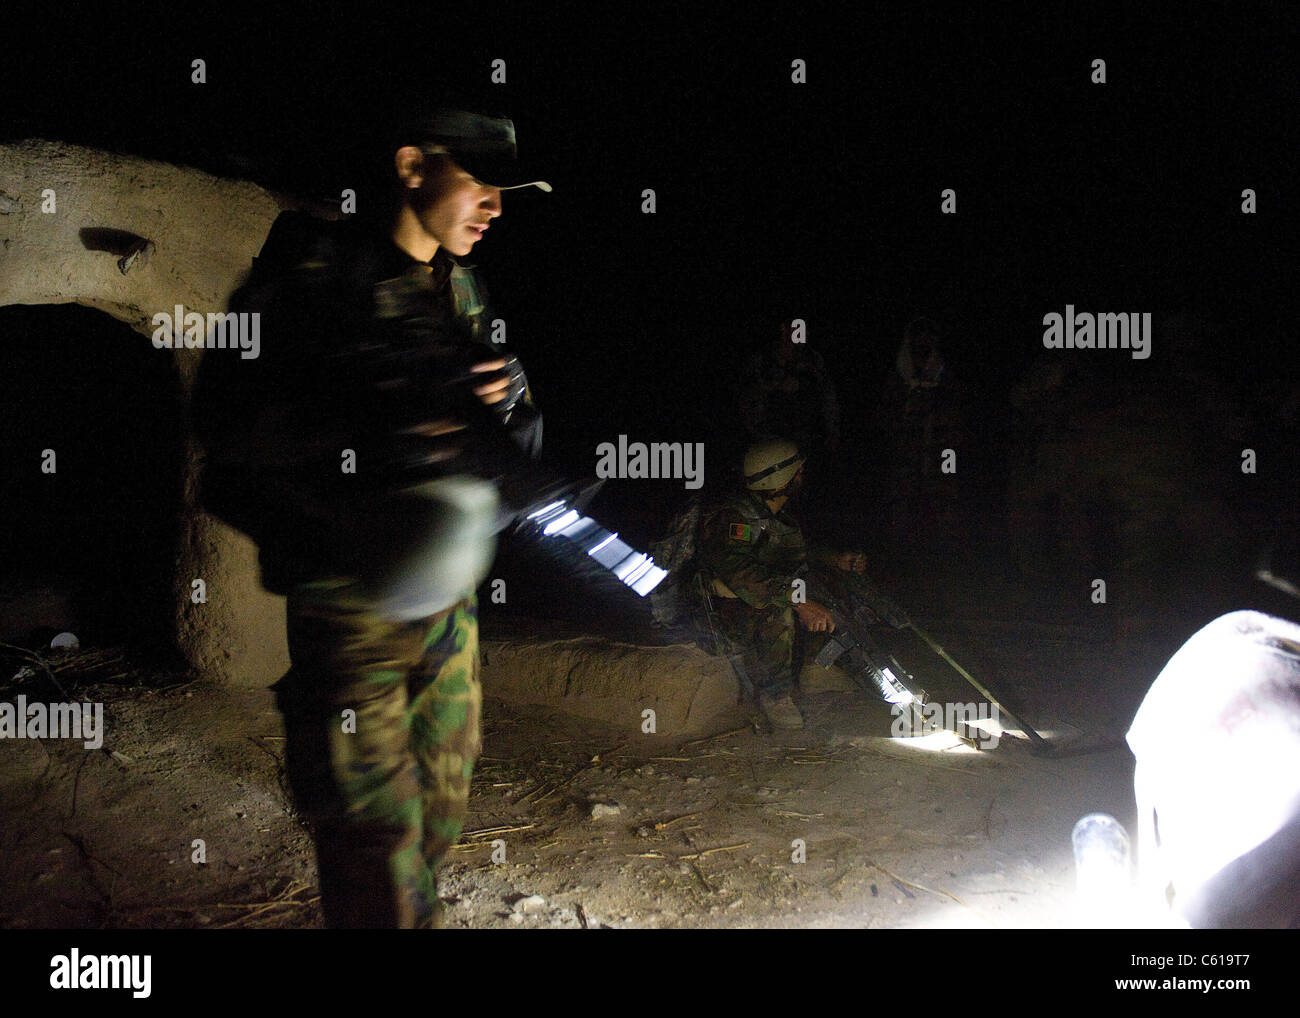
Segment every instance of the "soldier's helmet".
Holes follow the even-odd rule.
[[[747,489],[755,491],[775,491],[783,488],[793,480],[805,459],[795,443],[787,439],[770,439],[753,444],[746,452],[743,463],[743,471]]]

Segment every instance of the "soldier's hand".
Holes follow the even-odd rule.
[[[492,405],[498,403],[507,398],[512,380],[508,374],[494,374],[485,379],[484,383],[474,388],[473,392],[485,405]],[[502,372],[506,366],[506,362],[503,358],[472,365],[471,371],[477,373]]]
[[[824,607],[818,603],[809,601],[794,605],[794,610],[800,621],[806,629],[812,632],[833,632],[835,627],[830,612]]]
[[[466,425],[457,419],[443,418],[418,423],[399,430],[398,435],[415,437],[422,440],[418,447],[419,464],[425,466],[449,461],[458,458],[463,452],[463,443],[450,436],[465,429]],[[407,454],[409,458],[417,455],[416,449],[410,448]]]
[[[464,429],[466,425],[462,422],[449,418],[442,418],[419,423],[400,430],[398,434],[415,435],[432,438],[440,436]]]
[[[867,568],[867,560],[865,554],[855,551],[846,551],[836,555],[833,560],[837,569],[847,572],[854,572],[865,575]]]

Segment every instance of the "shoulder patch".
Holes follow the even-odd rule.
[[[742,523],[732,523],[729,527],[729,536],[731,540],[749,543],[755,540],[758,535],[758,528]]]

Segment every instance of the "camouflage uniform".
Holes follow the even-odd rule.
[[[778,697],[794,685],[793,656],[796,631],[792,604],[793,580],[809,559],[809,552],[797,521],[785,510],[773,515],[757,492],[740,491],[703,518],[697,552],[701,578],[712,599],[716,623],[722,631],[744,653],[746,670],[759,691]]]
[[[459,602],[427,618],[401,622],[380,616],[356,576],[337,566],[346,544],[353,561],[384,545],[387,535],[369,532],[355,520],[329,519],[331,485],[339,483],[338,449],[356,444],[365,463],[368,436],[351,433],[356,421],[340,422],[336,401],[349,383],[346,355],[385,342],[384,318],[393,318],[393,304],[419,308],[434,336],[478,337],[483,302],[467,270],[455,265],[441,249],[430,264],[419,263],[382,235],[356,232],[359,226],[309,224],[296,213],[283,214],[258,258],[282,270],[267,279],[266,265],[232,301],[232,310],[252,306],[264,311],[262,362],[206,357],[196,404],[196,423],[209,454],[204,501],[213,512],[252,535],[259,545],[264,587],[287,596],[290,672],[275,686],[286,729],[288,777],[297,805],[314,826],[323,908],[332,927],[428,927],[440,924],[435,869],[461,832],[474,764],[480,751],[480,702],[477,608],[472,585]]]
[[[398,623],[377,616],[355,582],[340,578],[302,585],[288,599],[288,637],[293,669],[277,686],[277,702],[285,717],[287,770],[296,804],[314,824],[322,900],[330,927],[418,928],[440,925],[440,906],[434,877],[442,859],[461,834],[474,764],[480,752],[480,685],[476,602],[473,596],[425,620]],[[345,732],[344,710],[355,710],[355,732]]]

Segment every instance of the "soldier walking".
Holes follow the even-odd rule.
[[[247,282],[231,299],[231,309],[262,313],[262,357],[204,359],[195,406],[196,427],[208,453],[203,496],[208,509],[257,541],[264,587],[286,596],[291,669],[275,688],[286,726],[288,776],[296,803],[314,828],[325,921],[332,927],[430,928],[442,924],[435,872],[460,834],[481,735],[476,589],[493,560],[500,445],[479,441],[507,434],[517,448],[537,452],[541,428],[521,366],[486,344],[484,291],[460,262],[502,213],[502,191],[547,183],[520,176],[510,119],[444,108],[404,123],[388,140],[386,192],[358,195],[385,210],[379,220],[326,223],[289,211],[277,219]],[[393,591],[386,578],[412,555],[423,555],[426,582]]]

